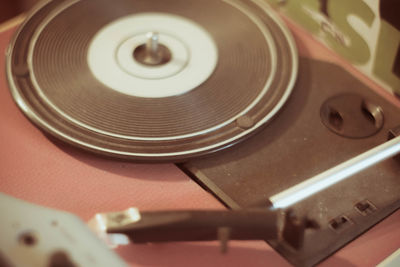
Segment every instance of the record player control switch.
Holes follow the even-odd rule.
[[[354,94],[341,94],[328,99],[321,107],[320,114],[323,124],[332,131],[341,136],[349,138],[364,138],[369,137],[379,132],[383,126],[384,122],[383,110],[378,106],[358,95]]]

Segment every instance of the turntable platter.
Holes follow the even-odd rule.
[[[83,0],[79,1],[46,1],[32,13],[16,35],[8,51],[7,70],[11,90],[16,102],[28,118],[44,131],[75,146],[105,155],[144,161],[179,161],[219,150],[243,140],[264,126],[282,107],[291,93],[296,79],[298,64],[296,48],[289,32],[262,1],[184,1],[176,0],[168,1],[120,0],[111,2],[104,0],[96,1]]]

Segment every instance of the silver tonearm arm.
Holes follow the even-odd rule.
[[[347,178],[364,170],[400,153],[400,135],[370,150],[355,157],[328,170],[302,182],[296,185],[273,196],[269,199],[274,209],[284,209],[313,195]]]

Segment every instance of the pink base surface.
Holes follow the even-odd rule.
[[[41,205],[71,212],[86,220],[98,212],[123,210],[132,206],[145,210],[176,209],[225,209],[218,201],[192,181],[173,164],[137,164],[101,158],[62,144],[52,142],[25,118],[14,103],[8,89],[4,66],[4,52],[14,31],[8,30],[0,34],[0,76],[0,192]],[[229,254],[220,255],[217,242],[155,244],[151,245],[132,245],[118,249],[117,253],[132,266],[290,266],[287,262],[269,246],[261,241],[250,242],[231,242]],[[397,212],[325,261],[321,266],[374,266],[400,247],[400,212]],[[369,80],[294,25],[290,24],[295,36],[301,55],[335,62],[343,66],[356,76],[393,102],[399,103],[396,99]]]

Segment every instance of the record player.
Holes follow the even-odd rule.
[[[357,70],[313,39],[303,30],[288,20],[290,31],[266,1],[120,1],[83,1],[42,1],[16,31],[12,26],[1,34],[1,48],[7,48],[1,93],[3,105],[1,191],[32,202],[73,212],[85,219],[100,211],[120,210],[132,206],[147,210],[172,209],[245,209],[249,208],[278,209],[292,215],[287,217],[296,227],[283,232],[281,240],[269,240],[269,244],[292,264],[308,266],[318,263],[397,210],[400,205],[400,164],[394,153],[370,167],[333,181],[324,172],[347,161],[368,166],[369,156],[381,153],[375,147],[396,146],[400,123],[398,99],[364,76]],[[163,265],[283,265],[288,264],[264,242],[233,242],[232,253],[224,257],[212,251],[216,243],[130,246],[118,251],[129,263]],[[328,260],[325,264],[376,264],[399,247],[398,212]],[[368,254],[353,260],[348,254],[363,253],[367,248]],[[371,243],[380,244],[382,251],[369,247]],[[302,236],[292,241],[299,228]],[[191,255],[195,262],[178,254]],[[201,256],[211,254],[210,260]]]

